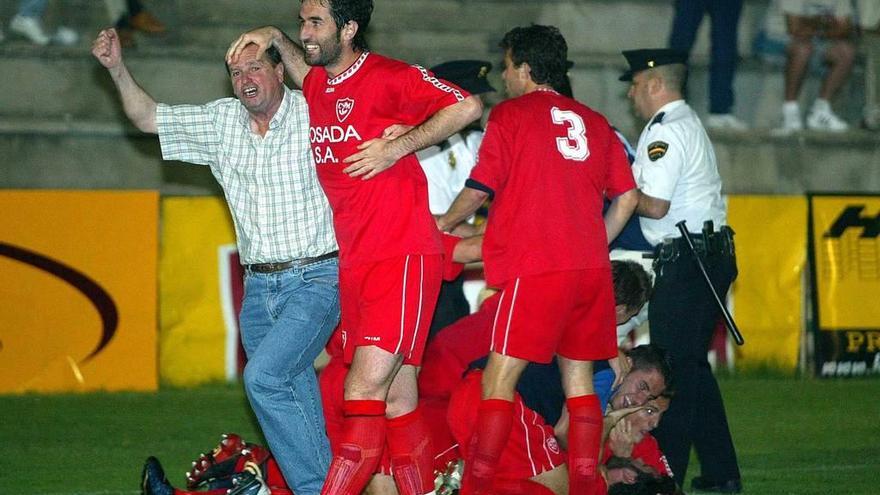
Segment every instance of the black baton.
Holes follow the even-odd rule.
[[[744,340],[730,313],[721,299],[708,274],[704,264],[697,252],[686,226],[686,221],[682,220],[676,224],[689,250],[695,259],[703,276],[703,277],[724,317],[728,329],[735,342],[740,346],[744,344]]]

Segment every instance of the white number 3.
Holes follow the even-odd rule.
[[[565,125],[567,128],[567,137],[560,137],[556,138],[557,149],[565,159],[577,161],[584,161],[589,157],[590,153],[587,141],[585,125],[583,120],[580,115],[568,110],[562,110],[556,107],[551,107],[551,116],[554,124]]]

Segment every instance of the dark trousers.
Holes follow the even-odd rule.
[[[429,339],[433,337],[437,332],[461,318],[470,314],[470,306],[464,294],[463,289],[464,276],[462,273],[459,277],[452,281],[442,281],[437,303],[429,331]]]
[[[651,342],[666,350],[670,354],[675,395],[654,434],[669,462],[675,479],[680,485],[685,480],[691,447],[695,448],[700,462],[702,475],[716,481],[724,481],[741,478],[720,391],[707,359],[707,353],[716,324],[721,314],[691,254],[683,251],[677,259],[657,264],[655,287],[649,306],[649,319]],[[711,253],[703,257],[709,275],[723,299],[737,273],[735,256],[725,253]]]
[[[710,38],[711,42],[709,92],[710,112],[719,114],[730,113],[734,101],[733,80],[737,59],[737,50],[738,26],[743,3],[743,0],[675,0],[675,13],[669,41],[669,47],[689,54],[695,42],[698,29],[705,13],[709,13],[711,24]]]

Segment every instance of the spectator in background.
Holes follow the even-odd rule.
[[[799,106],[798,99],[814,47],[814,36],[827,40],[829,44],[825,51],[825,59],[829,66],[821,85],[818,97],[813,104],[806,120],[807,128],[814,130],[832,132],[846,131],[850,126],[832,111],[830,102],[850,75],[855,55],[855,45],[853,41],[852,5],[851,0],[780,0],[779,5],[785,15],[790,38],[787,50],[787,60],[785,70],[785,99],[782,109],[783,125],[777,132],[781,134],[789,134],[803,129],[803,122]]]
[[[858,14],[859,24],[863,32],[863,40],[865,56],[865,92],[866,102],[864,112],[864,124],[867,129],[876,130],[880,129],[880,3],[876,0],[858,0]]]
[[[738,130],[747,130],[747,125],[731,113],[734,101],[733,80],[738,56],[737,51],[738,27],[743,1],[739,0],[675,0],[675,13],[668,47],[689,55],[696,39],[697,32],[705,13],[709,14],[711,25],[711,46],[709,84],[709,115],[705,123],[707,128]]]
[[[110,20],[114,25],[118,34],[120,42],[124,48],[135,46],[134,31],[140,31],[149,34],[158,34],[166,31],[165,25],[157,18],[143,7],[140,0],[105,0],[105,4]]]
[[[11,33],[22,37],[39,46],[45,46],[51,42],[57,44],[67,46],[75,44],[79,38],[76,32],[66,26],[59,26],[54,36],[47,34],[42,23],[42,18],[47,6],[47,0],[20,0],[18,12],[10,21],[9,29]],[[0,42],[5,38],[0,29]]]

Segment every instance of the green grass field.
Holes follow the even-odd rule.
[[[190,389],[166,389],[154,394],[129,393],[40,396],[0,396],[0,436],[7,447],[0,463],[0,494],[76,495],[137,494],[141,464],[149,454],[162,460],[172,484],[183,485],[183,474],[197,454],[215,446],[222,432],[235,431],[251,441],[263,442],[239,386],[216,385]],[[750,495],[819,494],[879,494],[880,487],[877,464],[880,460],[880,382],[873,380],[818,381],[809,379],[733,377],[720,380],[742,469],[745,493]],[[693,463],[688,477],[699,471]]]

